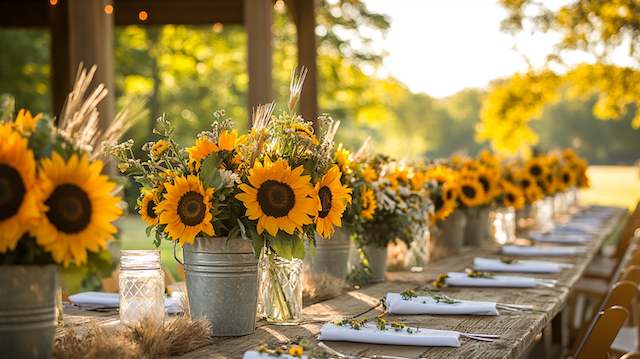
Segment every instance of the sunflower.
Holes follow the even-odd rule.
[[[106,176],[101,174],[103,167],[102,161],[90,162],[87,155],[80,157],[75,154],[66,162],[60,155],[54,152],[51,158],[42,160],[38,186],[46,207],[45,214],[33,231],[39,244],[52,253],[54,260],[67,266],[73,259],[78,266],[86,262],[87,250],[95,252],[105,247],[106,243],[117,231],[113,223],[123,212],[119,206],[120,198],[112,194],[117,185]]]
[[[169,143],[165,140],[161,139],[154,143],[151,148],[151,155],[156,158],[160,156],[166,152],[169,148]]]
[[[450,168],[442,165],[438,165],[427,170],[426,175],[427,180],[433,180],[437,181],[441,185],[447,182],[455,180],[457,177],[457,172]]]
[[[431,197],[434,205],[434,219],[441,221],[445,219],[455,210],[456,206],[456,201],[458,194],[459,189],[455,183],[451,182],[448,182],[443,185],[440,192]]]
[[[558,176],[559,178],[557,179],[558,189],[562,191],[565,191],[576,185],[576,177],[574,171],[568,166],[563,166],[560,170]]]
[[[267,157],[263,164],[257,162],[249,172],[248,180],[250,184],[242,183],[239,188],[244,192],[235,196],[244,204],[248,218],[252,220],[258,220],[257,227],[258,235],[266,229],[271,236],[275,236],[281,229],[292,236],[297,228],[301,232],[304,225],[311,224],[318,211],[322,209],[308,175],[302,175],[304,168],[300,166],[292,170],[286,161],[282,159],[272,162]]]
[[[490,170],[483,166],[480,166],[477,171],[476,174],[478,180],[481,184],[486,195],[488,201],[494,198],[498,194],[499,190],[498,184],[498,179],[495,172]]]
[[[212,153],[219,152],[219,147],[215,144],[207,137],[202,137],[197,139],[194,146],[186,148],[186,150],[189,156],[189,165],[192,171],[196,172],[200,169],[201,161]]]
[[[374,168],[368,165],[363,168],[362,173],[363,177],[366,181],[371,183],[372,182],[376,181],[378,178],[378,174]]]
[[[551,195],[555,193],[557,189],[557,184],[556,177],[552,171],[547,171],[542,177],[538,179],[538,184],[541,190],[543,190],[547,195]]]
[[[336,163],[340,166],[340,170],[345,174],[350,174],[352,170],[351,169],[351,163],[352,161],[350,151],[342,146],[342,144],[340,144],[337,149],[334,156]]]
[[[519,187],[508,181],[503,181],[500,183],[503,192],[502,195],[502,205],[506,207],[512,207],[516,209],[519,209],[523,207],[525,203],[525,196],[523,192]]]
[[[544,178],[547,173],[547,168],[544,159],[540,157],[534,157],[529,160],[526,165],[526,172],[531,176],[537,179]]]
[[[24,132],[32,132],[35,128],[38,122],[41,118],[41,114],[37,114],[36,116],[32,116],[32,115],[29,111],[25,109],[21,109],[18,113],[17,118],[16,116],[15,124],[17,128]]]
[[[28,147],[28,141],[18,133],[11,130],[7,127],[2,133],[0,145],[0,253],[14,249],[18,241],[21,237],[37,220],[41,211],[38,206],[36,191],[36,164],[33,153]]]
[[[318,144],[318,140],[314,133],[313,134],[313,129],[307,124],[299,123],[295,123],[292,125],[292,129],[294,133],[306,139],[312,143],[312,144],[316,145]]]
[[[524,192],[525,197],[528,203],[532,203],[542,199],[544,195],[540,187],[535,184],[533,184],[523,190]]]
[[[156,212],[156,207],[159,201],[153,190],[146,189],[142,189],[141,193],[141,197],[138,202],[139,213],[144,221],[150,226],[155,225],[159,223],[159,218]]]
[[[372,189],[368,188],[364,188],[361,193],[361,205],[362,209],[360,214],[364,218],[369,220],[373,219],[373,216],[377,207],[377,203],[376,199],[375,194]]]
[[[215,235],[214,229],[212,224],[211,203],[214,188],[205,188],[196,176],[188,175],[187,177],[181,176],[175,177],[173,184],[169,183],[165,183],[166,192],[163,199],[156,207],[156,213],[159,213],[159,224],[167,224],[164,230],[173,240],[177,240],[181,245],[193,243],[196,236],[201,232],[211,236]]]
[[[221,151],[228,151],[230,152],[234,150],[236,144],[237,136],[237,131],[233,130],[234,131],[228,131],[224,130],[219,136],[218,141],[218,149]]]
[[[474,207],[482,205],[486,202],[486,194],[480,181],[476,179],[476,180],[467,177],[460,180],[460,187],[459,198],[462,203],[463,204],[468,207]]]
[[[412,189],[416,191],[417,191],[423,188],[427,180],[424,171],[416,171],[411,178],[410,183],[411,181]]]
[[[316,218],[316,230],[322,238],[328,238],[334,234],[334,226],[341,227],[341,218],[347,203],[351,203],[351,188],[342,185],[340,181],[341,173],[338,167],[334,165],[316,185],[315,187],[321,204],[321,208]]]

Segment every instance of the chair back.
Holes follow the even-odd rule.
[[[611,290],[607,296],[601,308],[601,310],[609,308],[615,306],[620,306],[626,309],[631,313],[631,306],[632,302],[636,297],[638,293],[638,285],[631,281],[621,281],[614,284]]]
[[[620,281],[630,281],[638,285],[640,284],[640,266],[638,265],[631,265],[626,267],[620,278]]]
[[[614,306],[598,313],[581,344],[573,357],[576,359],[602,359],[607,357],[611,345],[630,313],[624,307],[618,306]]]
[[[639,201],[634,210],[627,219],[626,223],[621,232],[620,231],[620,235],[614,256],[618,258],[622,258],[627,250],[632,238],[633,238],[636,230],[640,225],[640,203]]]
[[[640,352],[629,352],[631,353],[627,353],[620,358],[621,359],[640,359]]]

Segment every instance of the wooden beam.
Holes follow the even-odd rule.
[[[315,28],[316,24],[315,19],[315,7],[314,0],[297,0],[293,8],[297,31],[298,65],[306,67],[308,71],[301,96],[300,105],[300,112],[305,120],[312,121],[316,132],[318,131],[318,124],[317,120],[318,110],[318,95],[317,54]]]
[[[115,96],[113,34],[113,14],[107,14],[104,9],[108,5],[113,5],[111,0],[68,0],[69,40],[69,72],[71,76],[75,77],[79,64],[83,63],[85,67],[89,68],[95,64],[98,68],[94,78],[94,84],[103,83],[109,92],[98,108],[101,119],[105,127],[115,114]]]
[[[51,98],[52,102],[52,114],[60,114],[68,93],[71,88],[72,75],[69,63],[70,59],[69,50],[69,32],[68,9],[68,0],[60,0],[56,6],[49,6],[49,18],[51,38],[50,51],[51,78],[50,76],[52,94]]]
[[[251,109],[260,104],[268,103],[273,100],[272,69],[272,28],[271,30],[273,5],[272,0],[244,0],[244,23],[247,35],[249,84],[248,95],[249,114]]]
[[[242,24],[244,3],[240,0],[114,0],[115,25],[133,25],[131,24],[146,25],[182,24],[197,25],[210,25],[219,22],[225,24]],[[139,11],[147,11],[148,17],[145,21],[141,21],[138,16]]]

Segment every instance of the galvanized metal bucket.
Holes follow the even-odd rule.
[[[467,209],[466,213],[467,217],[467,221],[464,234],[464,244],[470,246],[480,246],[488,244],[490,241],[490,231],[489,220],[490,208],[487,206],[477,208]]]
[[[316,235],[316,241],[315,256],[307,256],[311,273],[325,273],[337,278],[345,279],[348,273],[349,267],[349,255],[351,246],[350,233],[347,229],[338,229],[330,240],[323,239]]]
[[[382,248],[370,245],[366,245],[363,249],[367,258],[369,262],[369,266],[371,271],[371,275],[370,282],[372,283],[383,282],[385,278],[385,274],[387,261],[387,247]]]
[[[54,265],[34,266],[0,266],[0,319],[0,356],[4,358],[52,358],[56,326],[55,302],[57,286],[57,267]]]
[[[465,214],[461,210],[456,210],[442,221],[437,222],[434,232],[430,239],[429,253],[429,257],[431,261],[457,254],[461,251],[464,240],[464,235],[467,219]]]
[[[255,331],[258,282],[258,272],[257,261],[251,242],[239,239],[228,240],[224,237],[198,237],[192,245],[185,245],[183,251],[186,280],[191,316],[195,318],[207,318],[212,324],[212,335],[217,336],[239,336],[251,334]]]

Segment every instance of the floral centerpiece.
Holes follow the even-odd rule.
[[[126,128],[126,113],[121,113],[108,127],[101,124],[96,106],[107,93],[100,85],[88,96],[84,95],[95,73],[95,67],[89,72],[80,70],[73,91],[69,96],[61,115],[56,119],[42,115],[32,116],[28,110],[20,110],[15,118],[4,118],[0,123],[0,279],[3,294],[2,305],[5,320],[0,316],[0,335],[5,343],[13,343],[3,349],[9,357],[50,357],[55,331],[57,276],[57,265],[66,268],[86,267],[100,260],[101,253],[117,231],[114,222],[122,214],[121,199],[115,194],[117,187],[105,172],[105,166],[100,158],[103,154],[103,144],[113,142]]]
[[[357,243],[361,251],[364,261],[368,266],[371,273],[371,281],[384,281],[388,243],[402,241],[409,247],[416,238],[423,236],[428,229],[429,220],[433,207],[424,186],[420,183],[422,179],[416,177],[416,186],[411,185],[414,174],[411,167],[380,154],[370,155],[363,150],[361,156],[362,176],[370,183],[362,187],[361,207],[360,211],[363,220],[356,230]],[[374,212],[369,219],[368,211]]]

